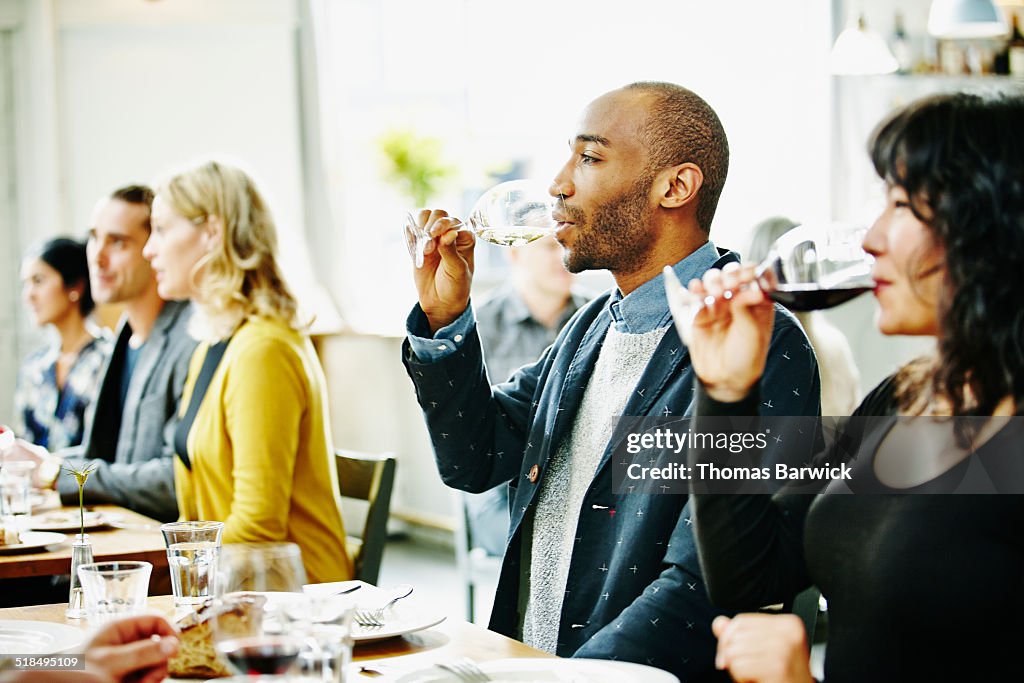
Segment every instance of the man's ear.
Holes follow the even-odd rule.
[[[664,194],[659,204],[665,208],[676,208],[684,206],[696,200],[699,191],[703,183],[703,173],[697,165],[687,162],[666,170],[666,182]]]

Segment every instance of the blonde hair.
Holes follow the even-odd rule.
[[[222,240],[197,263],[191,275],[198,293],[191,331],[200,340],[217,340],[227,338],[247,319],[256,317],[276,320],[294,329],[301,329],[297,314],[297,302],[287,285],[275,257],[277,250],[277,234],[271,215],[252,178],[239,168],[211,161],[173,175],[157,186],[156,192],[179,214],[197,224],[216,218],[222,226]]]

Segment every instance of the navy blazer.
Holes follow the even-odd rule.
[[[525,531],[550,458],[569,435],[611,319],[608,292],[578,311],[538,362],[521,368],[507,383],[490,386],[475,328],[456,353],[436,362],[420,363],[406,340],[402,354],[427,422],[440,474],[448,486],[477,493],[510,481],[511,519],[508,542],[489,627],[511,637],[518,637],[522,618],[519,592]],[[613,494],[610,458],[614,443],[609,443],[580,511],[559,629],[558,655],[627,660],[663,668],[686,681],[720,677],[714,668],[715,641],[709,622],[722,611],[712,606],[704,589],[686,495]],[[772,405],[777,415],[818,415],[820,387],[815,356],[794,316],[778,307],[761,397]],[[681,415],[692,411],[694,384],[687,351],[673,326],[665,333],[623,412],[632,416]],[[737,259],[733,254],[725,254],[714,267]],[[535,465],[539,476],[529,477]]]

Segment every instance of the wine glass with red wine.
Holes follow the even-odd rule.
[[[871,275],[874,260],[862,247],[864,229],[836,223],[828,226],[800,225],[785,233],[774,242],[765,258],[755,269],[756,284],[772,299],[792,311],[801,312],[831,308],[873,289],[875,285]],[[666,284],[670,306],[683,339],[687,344],[694,317],[702,308],[714,302],[714,298],[709,296],[702,300],[689,293],[670,269],[665,268]],[[728,300],[734,294],[727,290],[722,296]]]
[[[250,676],[284,675],[294,671],[297,659],[307,644],[310,601],[303,593],[305,574],[299,547],[291,543],[268,543],[264,544],[233,544],[222,547],[217,569],[216,588],[219,599],[217,615],[211,626],[216,650],[238,674]]]

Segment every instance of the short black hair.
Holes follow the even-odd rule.
[[[637,82],[627,85],[624,89],[646,92],[656,97],[643,133],[645,143],[650,153],[652,171],[687,162],[697,165],[703,173],[703,184],[699,192],[696,216],[699,225],[705,232],[709,232],[726,179],[729,163],[729,144],[723,125],[715,112],[705,100],[690,90],[676,84],[665,82]]]
[[[45,242],[27,254],[26,258],[38,258],[58,272],[62,279],[65,288],[82,285],[82,293],[78,301],[79,310],[83,316],[89,315],[95,307],[91,292],[86,252],[86,246],[83,242],[67,237],[56,237]]]
[[[119,200],[131,204],[145,206],[149,212],[151,212],[152,205],[154,197],[154,192],[149,186],[138,184],[134,184],[121,187],[115,190],[111,193],[109,198],[113,200]],[[147,230],[151,230],[150,213],[148,213],[143,225]]]

